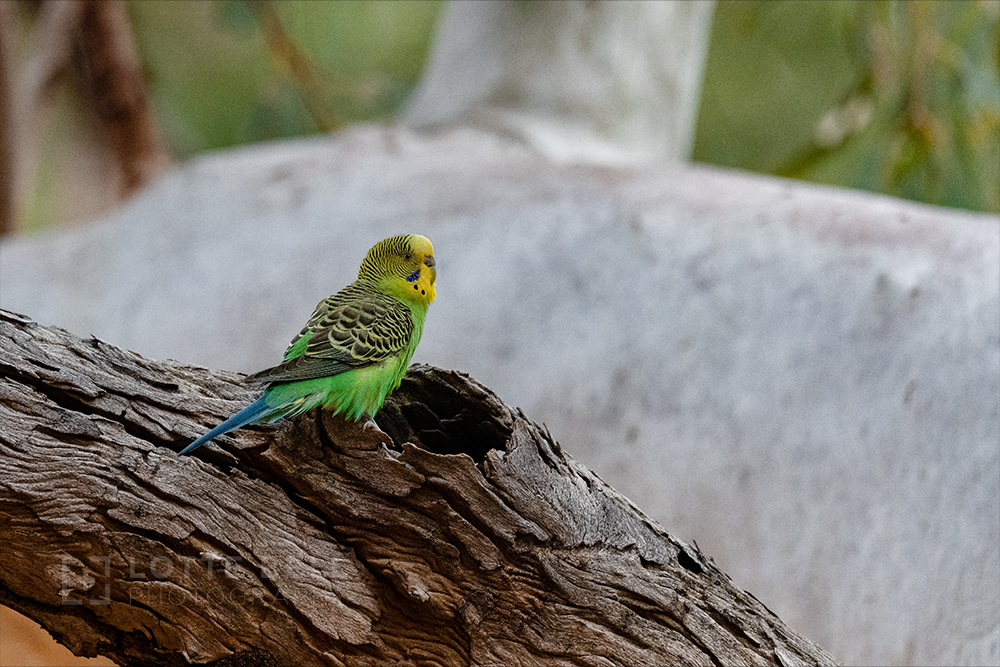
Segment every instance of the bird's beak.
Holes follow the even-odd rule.
[[[436,275],[435,260],[433,255],[428,255],[424,257],[423,263],[429,268],[430,278],[430,283],[433,285],[436,281]]]

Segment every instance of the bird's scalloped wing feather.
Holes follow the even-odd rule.
[[[257,373],[253,379],[264,383],[287,382],[332,376],[351,370],[372,365],[399,354],[405,349],[413,334],[414,324],[409,308],[401,302],[363,283],[356,282],[321,302],[302,331],[290,344],[285,361],[277,366]],[[304,350],[296,354],[303,338],[306,342]]]

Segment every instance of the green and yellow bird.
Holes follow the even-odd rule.
[[[383,240],[370,249],[361,265],[356,281],[320,302],[302,331],[292,340],[281,364],[256,374],[253,379],[267,385],[261,397],[187,446],[180,454],[188,454],[218,436],[248,424],[271,422],[321,406],[350,419],[373,418],[389,393],[399,386],[422,334],[428,305],[435,299],[436,270],[433,247],[429,239],[421,235],[401,235]]]

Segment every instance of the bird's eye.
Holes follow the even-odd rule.
[[[404,255],[404,259],[407,261],[409,261],[412,259],[412,255],[409,253],[405,253]]]

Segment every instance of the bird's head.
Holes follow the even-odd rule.
[[[361,265],[358,278],[373,284],[389,294],[408,302],[426,306],[436,298],[436,272],[433,245],[427,237],[420,235],[403,235],[388,238],[378,243],[370,249]]]

